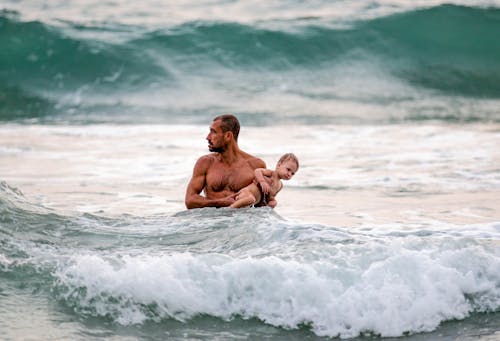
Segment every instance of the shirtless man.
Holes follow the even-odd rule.
[[[210,153],[199,158],[195,164],[192,177],[186,190],[185,203],[187,209],[207,207],[223,207],[230,206],[235,200],[236,193],[241,189],[249,185],[254,179],[254,169],[266,167],[264,161],[240,150],[237,141],[240,127],[238,119],[232,115],[222,115],[215,118],[210,126],[210,130],[207,136],[208,146]],[[204,196],[200,195],[204,191]]]

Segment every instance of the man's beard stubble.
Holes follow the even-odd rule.
[[[208,147],[210,152],[221,153],[222,153],[226,150],[225,149],[224,147],[216,147],[210,146]]]

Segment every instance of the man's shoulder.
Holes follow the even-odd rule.
[[[196,167],[202,167],[206,168],[210,166],[216,159],[214,154],[212,152],[211,154],[207,154],[200,157],[199,158],[196,163]]]
[[[246,154],[246,158],[245,156],[247,162],[253,169],[260,168],[266,168],[266,166],[265,162],[261,159],[252,155],[248,154]]]
[[[199,156],[199,160],[214,160],[216,156],[216,153],[210,153],[208,154],[202,155],[200,158]]]

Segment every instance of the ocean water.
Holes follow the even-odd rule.
[[[68,1],[4,0],[0,5],[0,336],[4,340],[331,340],[500,340],[500,40],[500,1],[486,1],[248,1]],[[285,183],[276,208],[185,210],[184,192],[197,158],[208,152],[205,139],[212,117],[229,111],[241,118],[240,148],[262,158],[271,169],[281,154],[294,151],[302,165],[294,178]]]

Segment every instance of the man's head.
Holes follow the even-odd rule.
[[[211,152],[217,152],[219,153],[224,152],[231,141],[237,143],[240,127],[238,119],[234,115],[226,114],[215,117],[210,127],[210,131],[206,138],[209,143],[208,147]]]
[[[221,122],[221,127],[224,133],[225,132],[231,132],[235,141],[237,142],[240,129],[240,125],[239,121],[236,116],[229,114],[226,114],[215,117],[213,121],[217,121],[220,120]]]

